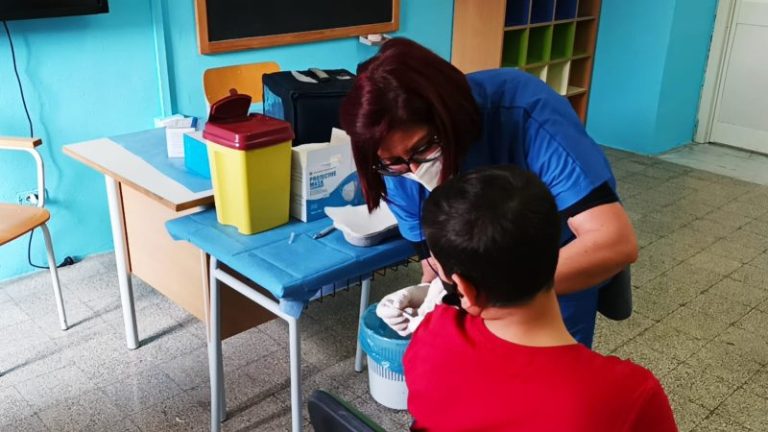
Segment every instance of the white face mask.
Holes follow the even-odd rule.
[[[439,185],[442,168],[442,159],[437,159],[433,161],[420,164],[416,172],[409,172],[402,175],[405,177],[416,181],[424,186],[427,190],[431,191]]]

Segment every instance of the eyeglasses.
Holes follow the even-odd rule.
[[[405,159],[399,157],[387,162],[380,160],[372,167],[382,175],[391,176],[400,176],[411,171],[410,164],[421,164],[431,162],[438,159],[442,156],[442,150],[440,147],[440,139],[436,136],[432,136],[429,140],[414,150],[409,158]]]

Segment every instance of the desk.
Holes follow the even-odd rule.
[[[226,416],[222,359],[219,332],[219,312],[218,284],[223,282],[286,321],[289,327],[292,425],[293,432],[302,431],[302,398],[301,394],[299,320],[303,305],[316,296],[324,285],[362,278],[360,316],[367,306],[371,274],[377,270],[407,261],[414,253],[412,244],[399,237],[368,248],[355,247],[347,243],[340,232],[336,231],[316,241],[311,235],[329,225],[330,220],[326,218],[308,223],[294,221],[265,232],[249,236],[240,235],[234,228],[220,225],[216,220],[215,210],[211,209],[167,222],[166,226],[173,237],[190,242],[210,255],[211,298],[210,307],[209,368],[211,388],[211,432],[220,431],[221,422]],[[232,272],[218,265],[219,260],[230,268],[269,292],[269,296],[253,289],[233,277]],[[358,342],[355,363],[356,371],[362,371],[362,353]]]
[[[111,138],[104,138],[63,146],[64,153],[103,174],[105,178],[127,343],[129,350],[139,346],[130,274],[134,274],[197,318],[208,323],[209,283],[208,255],[188,243],[172,241],[163,224],[168,220],[197,211],[214,203],[210,183],[199,177],[185,184],[183,176],[175,178],[168,173],[175,168],[168,158],[147,158],[147,149],[165,153],[165,136],[163,128]],[[273,318],[273,314],[255,304],[228,287],[221,287],[221,307],[229,313],[221,324],[222,337],[226,338]]]

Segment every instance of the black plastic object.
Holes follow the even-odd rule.
[[[329,142],[332,127],[340,127],[339,112],[342,101],[353,85],[355,76],[345,69],[324,70],[329,79],[320,79],[316,73],[310,70],[304,71],[285,71],[263,75],[264,95],[264,114],[287,121],[293,128],[295,135],[293,146],[309,143]]]
[[[308,402],[308,408],[310,419],[312,426],[316,432],[385,432],[384,429],[343,401],[324,391],[320,390],[315,390],[310,396]]]
[[[600,289],[598,300],[598,311],[607,318],[618,321],[628,319],[632,313],[632,291],[630,267],[628,266],[616,275]]]

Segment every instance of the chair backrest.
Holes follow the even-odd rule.
[[[248,64],[227,66],[208,69],[204,72],[203,80],[204,90],[207,102],[210,104],[230,94],[230,89],[236,89],[238,93],[247,94],[252,97],[252,102],[257,103],[262,101],[263,97],[262,80],[262,76],[267,73],[278,72],[280,69],[278,64],[274,62],[263,62]]]
[[[315,390],[310,396],[308,402],[308,409],[311,423],[315,431],[320,432],[384,432],[386,431],[364,415],[343,401],[324,391],[320,390]]]
[[[35,159],[37,171],[37,187],[38,198],[37,207],[44,207],[45,199],[45,192],[44,169],[42,158],[36,148],[37,146],[42,145],[42,140],[38,138],[8,137],[0,136],[0,150],[9,150],[24,151],[30,153],[33,157]]]

